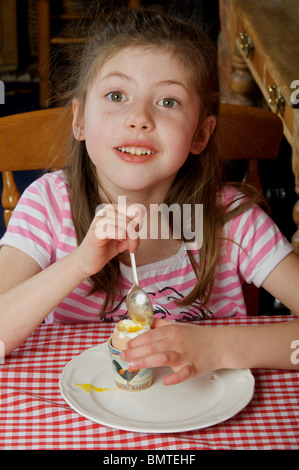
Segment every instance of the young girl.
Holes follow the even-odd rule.
[[[245,316],[246,312],[242,290],[243,280],[264,288],[299,315],[299,262],[291,247],[270,219],[257,205],[258,197],[247,190],[246,196],[233,186],[225,187],[222,182],[217,137],[217,118],[219,103],[219,92],[215,51],[204,33],[188,22],[147,11],[129,10],[107,15],[92,25],[90,38],[69,76],[71,83],[67,94],[73,109],[73,140],[71,162],[64,170],[44,175],[25,191],[12,217],[0,250],[0,332],[8,355],[42,322],[118,320],[126,316],[125,296],[132,283],[129,251],[135,251],[141,287],[147,291],[154,305],[155,323],[151,331],[131,341],[123,356],[135,368],[169,365],[174,372],[164,379],[164,384],[173,384],[218,368],[265,367],[296,368],[291,362],[291,342],[299,337],[298,321],[259,327],[235,327],[207,328],[182,321],[221,316]],[[141,226],[151,227],[150,210],[154,204],[203,205],[203,225],[194,227],[203,231],[202,246],[188,251],[183,237],[154,238],[129,235],[128,227],[133,220]],[[134,217],[141,207],[146,210],[147,219]],[[126,204],[118,204],[120,198],[125,198]]]

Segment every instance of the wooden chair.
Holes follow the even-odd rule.
[[[0,118],[0,172],[2,172],[3,185],[2,200],[2,204],[4,211],[4,218],[6,227],[15,207],[20,197],[20,192],[15,183],[13,171],[42,170],[47,169],[52,170],[63,167],[67,163],[66,156],[69,152],[68,149],[71,121],[71,114],[69,109],[65,108],[52,108],[47,109],[12,115]]]
[[[7,116],[0,119],[0,169],[3,179],[3,187],[2,202],[6,227],[20,194],[13,177],[13,171],[48,169],[51,170],[63,167],[67,164],[68,147],[71,124],[71,111],[67,108],[54,108]],[[244,180],[261,189],[261,184],[258,172],[258,161],[262,159],[275,159],[278,154],[283,134],[283,126],[281,120],[274,114],[264,109],[237,105],[221,104],[219,120],[219,128],[221,155],[223,160],[248,160],[247,171]],[[258,314],[258,292],[256,288],[245,285],[244,289],[247,307],[249,314]]]

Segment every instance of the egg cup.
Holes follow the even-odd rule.
[[[112,337],[110,337],[108,341],[108,345],[110,357],[112,362],[113,378],[117,388],[122,390],[129,391],[140,391],[144,390],[148,388],[152,385],[153,379],[153,369],[149,368],[133,370],[129,369],[127,361],[121,360],[120,355],[121,351],[117,349],[112,346]]]

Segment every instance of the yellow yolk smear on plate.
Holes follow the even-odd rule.
[[[85,391],[89,393],[91,393],[91,389],[92,390],[96,392],[100,392],[109,391],[112,389],[108,388],[104,388],[96,387],[90,384],[76,384],[76,386],[78,386],[82,388]]]

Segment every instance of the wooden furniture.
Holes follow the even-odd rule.
[[[6,226],[21,193],[16,186],[13,175],[13,171],[46,169],[53,169],[60,168],[67,164],[67,157],[70,153],[68,145],[71,126],[71,111],[67,108],[54,108],[44,110],[34,111],[0,118],[0,168],[3,178],[3,186],[2,203],[4,210],[4,217]],[[248,166],[245,180],[259,188],[260,184],[258,173],[258,159],[273,159],[277,157],[283,133],[281,120],[269,111],[259,108],[222,104],[219,119],[219,127],[221,154],[222,160],[248,160]],[[244,290],[248,312],[255,315],[258,310],[258,290],[253,286],[245,285]],[[251,291],[246,295],[246,289]]]
[[[17,9],[16,0],[11,0],[8,2],[4,0],[0,0],[0,72],[3,73],[14,71],[18,68],[18,46],[17,23]]]
[[[219,56],[223,97],[226,101],[240,104],[255,105],[259,103],[260,92],[273,112],[278,115],[283,124],[285,136],[292,148],[292,168],[295,179],[295,191],[299,196],[299,111],[298,107],[299,99],[299,0],[219,0],[221,29],[219,40]],[[299,200],[293,209],[293,219],[298,228],[292,239],[296,252],[299,253]]]
[[[63,46],[68,47],[73,44],[86,41],[84,37],[64,37],[60,34],[62,27],[71,22],[79,21],[84,11],[83,7],[81,12],[75,0],[74,0],[72,9],[72,2],[67,2],[67,7],[63,5],[62,0],[60,11],[53,13],[50,0],[37,0],[38,28],[38,51],[39,73],[39,82],[40,104],[42,108],[48,106],[51,93],[50,75],[53,70],[53,63],[51,60],[51,49],[56,46]],[[128,8],[136,8],[142,3],[138,0],[128,0]],[[61,23],[60,28],[56,26],[57,31],[54,35],[52,25],[55,21],[56,24]]]
[[[8,116],[0,118],[0,171],[2,172],[3,184],[2,203],[4,210],[4,218],[6,227],[13,210],[20,197],[20,193],[15,183],[13,173],[15,171],[37,170],[61,168],[67,163],[66,156],[68,153],[68,138],[71,126],[71,114],[68,109],[60,108],[53,108],[51,109],[35,111]]]

